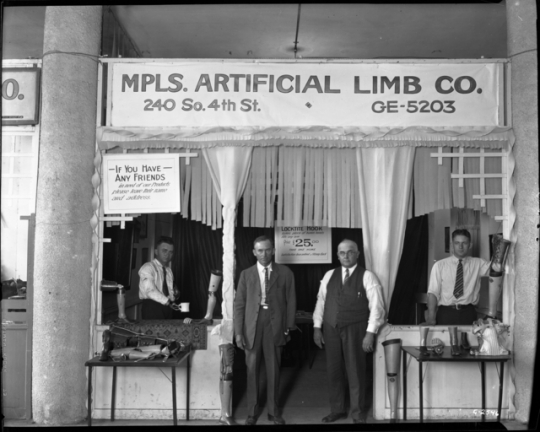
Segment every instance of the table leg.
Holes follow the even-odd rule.
[[[423,376],[422,367],[422,362],[418,360],[419,368],[419,396],[420,418],[420,422],[423,423],[423,383],[422,374]]]
[[[485,409],[486,411],[485,402],[485,362],[481,362],[481,375],[482,395],[482,422],[485,422]]]
[[[403,351],[403,366],[402,364],[403,372],[403,378],[402,376],[403,384],[403,420],[407,421],[407,376],[406,357],[406,353],[407,352]]]
[[[501,365],[499,381],[499,397],[498,404],[497,417],[497,421],[500,421],[501,410],[502,406],[503,384],[504,370],[504,361],[499,364]]]
[[[187,385],[186,406],[186,420],[189,421],[189,415],[190,395],[190,370],[191,366],[190,363],[191,351],[187,359]]]
[[[111,408],[111,421],[114,421],[115,407],[116,386],[116,378],[117,366],[113,367],[113,376],[112,389]]]
[[[92,393],[91,389],[92,375],[92,368],[93,367],[89,366],[88,385],[88,427],[91,427],[91,413]]]
[[[173,407],[173,416],[174,426],[177,426],[177,410],[176,389],[176,370],[175,366],[171,366],[172,374],[172,389],[173,395],[172,393]]]

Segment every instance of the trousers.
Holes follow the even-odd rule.
[[[330,408],[332,413],[346,413],[345,399],[347,387],[349,391],[351,418],[359,420],[361,413],[365,413],[367,380],[366,373],[366,360],[367,354],[361,346],[366,333],[367,322],[365,321],[338,328],[325,324],[323,328],[329,385]]]
[[[261,308],[258,315],[254,343],[252,349],[245,349],[247,372],[247,392],[248,416],[256,416],[259,408],[259,392],[260,386],[259,377],[261,361],[264,356],[267,380],[267,400],[268,414],[276,416],[280,415],[278,402],[279,394],[280,371],[282,347],[274,345],[274,337],[271,325],[270,310]]]

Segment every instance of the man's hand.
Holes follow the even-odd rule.
[[[436,320],[434,319],[430,319],[428,318],[425,322],[418,324],[421,326],[435,326],[436,324]]]
[[[243,335],[236,335],[236,343],[237,345],[240,349],[245,350],[245,346],[244,337]]]
[[[363,340],[362,347],[365,352],[373,352],[373,348],[375,336],[375,334],[370,332],[366,332],[366,334]]]
[[[315,344],[321,349],[323,349],[324,341],[324,339],[321,328],[316,328],[315,326],[313,336]]]
[[[183,323],[188,324],[190,324],[192,321],[192,319],[188,317],[184,319]]]
[[[172,309],[176,311],[180,310],[180,306],[175,303],[174,303],[169,299],[166,305],[170,307]]]

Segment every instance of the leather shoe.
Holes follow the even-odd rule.
[[[257,421],[257,418],[253,416],[248,416],[246,420],[245,425],[255,425]]]
[[[331,423],[336,421],[340,419],[343,419],[347,417],[347,413],[331,413],[322,419],[322,422],[325,423]]]
[[[358,424],[365,424],[367,419],[367,415],[366,414],[361,412],[358,419],[354,419],[353,417],[353,423]]]
[[[277,415],[272,415],[268,414],[268,420],[274,422],[274,424],[281,425],[285,425],[285,421],[281,416]]]

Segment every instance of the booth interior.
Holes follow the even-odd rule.
[[[175,252],[171,265],[180,294],[179,302],[190,302],[190,312],[175,311],[175,319],[190,317],[197,319],[205,316],[207,305],[207,294],[211,271],[222,267],[222,231],[178,214],[157,214],[140,215],[131,222],[126,222],[124,229],[110,221],[105,228],[104,235],[112,240],[103,247],[103,279],[116,281],[126,287],[126,309],[129,320],[140,319],[140,300],[138,294],[139,277],[137,272],[143,264],[153,258],[155,241],[162,236],[172,237],[175,244]],[[451,234],[456,227],[469,229],[472,239],[471,256],[484,258],[489,261],[493,253],[491,238],[502,231],[501,222],[478,210],[453,208],[436,211],[409,219],[406,226],[404,245],[388,315],[388,323],[395,325],[417,325],[425,321],[426,297],[430,271],[433,263],[451,254]],[[289,265],[295,276],[298,312],[314,312],[320,282],[327,271],[340,265],[336,252],[332,254],[332,263],[314,264],[293,264]],[[242,218],[238,218],[235,234],[236,286],[241,272],[256,262],[252,252],[254,238],[264,235],[274,238],[275,228],[244,227]],[[357,243],[360,251],[359,265],[365,266],[363,249],[362,228],[333,228],[330,234],[333,253],[342,239],[351,239]],[[115,292],[103,292],[102,297],[102,323],[113,322],[118,316],[117,298]],[[484,317],[488,309],[489,296],[487,278],[482,278],[480,301],[477,307],[478,318]],[[214,318],[221,319],[222,292],[218,289]],[[501,320],[502,304],[500,299],[496,317]],[[243,204],[241,199],[238,213],[243,214]]]

